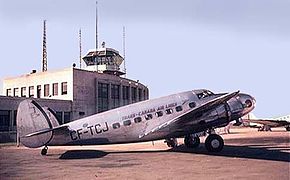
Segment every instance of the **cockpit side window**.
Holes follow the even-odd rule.
[[[202,92],[197,94],[198,98],[201,99],[214,95],[214,93],[212,93],[212,92],[208,90],[206,90],[202,91]]]

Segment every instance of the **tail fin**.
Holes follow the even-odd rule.
[[[53,113],[49,113],[50,111],[49,109],[45,110],[37,103],[33,100],[23,100],[19,105],[17,115],[17,130],[20,141],[24,146],[34,148],[43,146],[49,143],[53,136],[53,132],[51,131],[53,127],[58,126],[58,123]],[[44,132],[38,134],[34,136],[27,136],[27,135],[35,133],[36,132]]]

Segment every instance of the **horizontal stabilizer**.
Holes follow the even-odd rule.
[[[53,131],[60,130],[64,130],[68,129],[68,126],[58,126],[60,127],[52,128],[53,129],[48,128],[40,130],[36,132],[31,133],[24,136],[25,137],[30,137],[39,135],[47,133]]]

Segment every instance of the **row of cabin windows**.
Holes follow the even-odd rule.
[[[41,96],[41,85],[37,85],[36,88],[36,95],[35,97],[34,87],[35,86],[29,86],[28,89],[28,95],[27,92],[26,87],[21,87],[20,90],[20,97],[34,97],[40,98]],[[44,97],[54,96],[58,96],[59,92],[58,91],[58,83],[53,83],[52,86],[52,94],[50,94],[50,84],[44,84]],[[61,95],[66,95],[67,93],[67,82],[62,82],[61,85]],[[19,95],[19,88],[14,88],[13,91],[13,96],[18,97]],[[12,89],[10,88],[6,90],[6,96],[12,96]]]
[[[130,126],[132,124],[131,120],[125,120],[124,122],[123,120],[123,125],[126,126]],[[112,125],[113,129],[117,129],[121,127],[120,123],[117,122]],[[144,116],[146,120],[147,120],[153,119],[153,114],[147,114]],[[162,111],[158,111],[155,113],[156,117],[159,117],[163,116],[164,112]],[[165,110],[165,114],[167,114],[168,115],[173,113],[173,109],[170,108]],[[137,123],[138,123],[142,122],[142,118],[140,117],[136,117],[135,119],[134,117],[134,122]],[[183,111],[183,107],[182,106],[178,106],[176,107],[175,108],[176,112],[179,112]],[[195,102],[191,102],[190,104],[189,102],[189,107],[192,108],[196,107],[196,106]]]

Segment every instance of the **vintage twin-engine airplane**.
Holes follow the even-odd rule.
[[[177,146],[176,138],[184,137],[184,142],[186,146],[191,148],[196,147],[201,143],[197,133],[204,132],[208,135],[205,141],[205,146],[208,151],[213,152],[221,151],[224,145],[223,139],[218,135],[214,133],[214,128],[226,126],[230,122],[234,120],[238,121],[243,116],[253,110],[255,105],[255,99],[249,95],[237,92],[229,93],[215,94],[208,90],[203,89],[184,92],[168,96],[136,103],[111,110],[90,116],[61,125],[59,125],[53,111],[48,108],[42,108],[35,100],[28,99],[21,102],[18,109],[17,124],[18,137],[23,145],[31,148],[44,147],[41,152],[42,156],[47,153],[47,146],[62,145],[96,145],[122,143],[129,143],[149,141],[164,139],[169,147],[173,147]]]
[[[288,115],[275,118],[259,118],[255,117],[255,115],[251,113],[250,113],[240,119],[242,122],[244,126],[249,127],[258,128],[258,131],[271,131],[271,128],[280,127],[285,127],[286,131],[290,131],[290,114]]]

